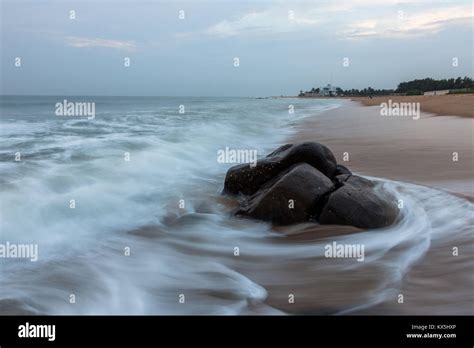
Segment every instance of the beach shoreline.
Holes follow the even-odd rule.
[[[441,116],[469,117],[474,117],[474,94],[471,93],[467,94],[450,94],[434,96],[427,95],[399,96],[398,95],[390,96],[392,95],[367,97],[338,97],[316,96],[294,97],[292,98],[313,99],[319,99],[348,100],[360,103],[365,106],[381,106],[382,103],[389,103],[390,101],[393,103],[419,103],[421,111],[432,115]],[[287,99],[292,97],[283,97]]]
[[[381,99],[372,98],[370,103],[347,100],[339,107],[307,119],[297,126],[297,133],[288,141],[293,143],[307,141],[316,141],[328,146],[333,152],[338,162],[347,166],[356,174],[410,183],[445,191],[472,202],[474,196],[472,134],[474,120],[467,117],[437,116],[423,112],[418,120],[405,117],[387,117],[381,116],[379,107],[372,104],[379,104]],[[399,303],[396,296],[384,300],[373,306],[357,309],[349,314],[372,315],[427,315],[435,313],[449,315],[472,314],[473,297],[469,290],[474,286],[472,278],[467,270],[472,269],[473,263],[469,251],[474,244],[473,238],[458,230],[453,230],[451,235],[442,238],[431,236],[428,248],[403,277],[396,290],[398,294],[404,296],[404,303]],[[462,249],[462,253],[455,257],[452,253],[454,247]],[[452,158],[455,151],[458,156],[456,161]],[[462,229],[466,231],[469,227],[465,225]]]
[[[296,127],[297,133],[290,138],[290,142],[316,141],[326,145],[333,151],[339,163],[346,165],[354,172],[364,175],[414,183],[444,190],[461,195],[474,196],[474,186],[472,182],[474,163],[474,154],[472,150],[472,139],[474,120],[467,117],[437,116],[422,112],[419,120],[409,117],[381,116],[379,106],[364,106],[357,102],[347,100],[338,108],[326,111],[314,117],[306,119]]]
[[[430,96],[430,95],[400,96],[375,96],[371,98],[365,97],[352,97],[351,100],[358,102],[366,106],[379,106],[383,103],[387,103],[390,101],[394,103],[419,103],[421,111],[434,115],[441,116],[474,117],[474,94],[445,94],[447,95]]]

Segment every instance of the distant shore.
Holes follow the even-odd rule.
[[[474,117],[474,94],[445,94],[447,95],[431,96],[418,95],[412,96],[375,96],[371,98],[367,97],[343,97],[307,96],[298,98],[321,99],[345,99],[355,101],[367,106],[379,106],[383,103],[386,103],[390,100],[397,103],[411,103],[416,102],[420,103],[420,107],[421,111],[435,115],[467,117]]]

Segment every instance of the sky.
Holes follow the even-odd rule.
[[[250,96],[295,95],[299,92],[331,83],[344,89],[369,87],[378,88],[395,88],[399,82],[425,77],[446,78],[461,76],[473,77],[473,0],[423,0],[255,1],[235,1],[213,0],[183,1],[118,0],[48,1],[0,0],[1,36],[1,75],[0,94],[15,95],[99,95],[122,96]]]

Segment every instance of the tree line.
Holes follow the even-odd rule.
[[[437,90],[458,89],[473,88],[474,86],[473,79],[466,76],[463,78],[459,77],[455,79],[454,78],[437,80],[431,78],[419,79],[414,80],[400,83],[397,88],[397,93],[406,93],[420,91],[418,92],[423,92]]]
[[[376,89],[369,87],[362,89],[350,89],[344,90],[340,88],[336,88],[336,94],[339,96],[377,96],[395,94],[416,95],[423,94],[424,92],[436,90],[442,90],[465,89],[474,90],[474,83],[473,79],[466,76],[463,79],[462,77],[438,80],[431,78],[417,79],[406,82],[400,82],[396,89]],[[300,91],[299,96],[319,94],[320,90],[319,88],[313,88],[305,92]]]

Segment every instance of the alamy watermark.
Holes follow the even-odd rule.
[[[391,116],[412,117],[414,121],[420,118],[420,102],[393,102],[392,99],[389,99],[387,104],[386,102],[380,104],[380,108],[381,108],[380,112],[381,116]]]
[[[325,254],[324,254],[326,258],[356,258],[358,262],[363,262],[365,258],[365,248],[363,244],[339,244],[334,241],[332,244],[325,245]]]
[[[6,243],[0,243],[0,258],[21,258],[30,259],[30,261],[35,262],[38,260],[38,244],[21,244],[11,243],[7,240]]]
[[[64,99],[63,102],[59,102],[55,104],[55,112],[56,116],[65,116],[82,117],[86,117],[90,120],[95,118],[95,102],[70,102],[66,99]]]
[[[217,163],[249,163],[251,167],[255,167],[257,163],[257,149],[230,149],[229,147],[225,147],[225,149],[219,149],[217,152]]]
[[[46,324],[42,325],[36,324],[31,324],[27,321],[24,325],[19,325],[18,330],[18,338],[46,338],[50,341],[55,341],[55,324]]]

